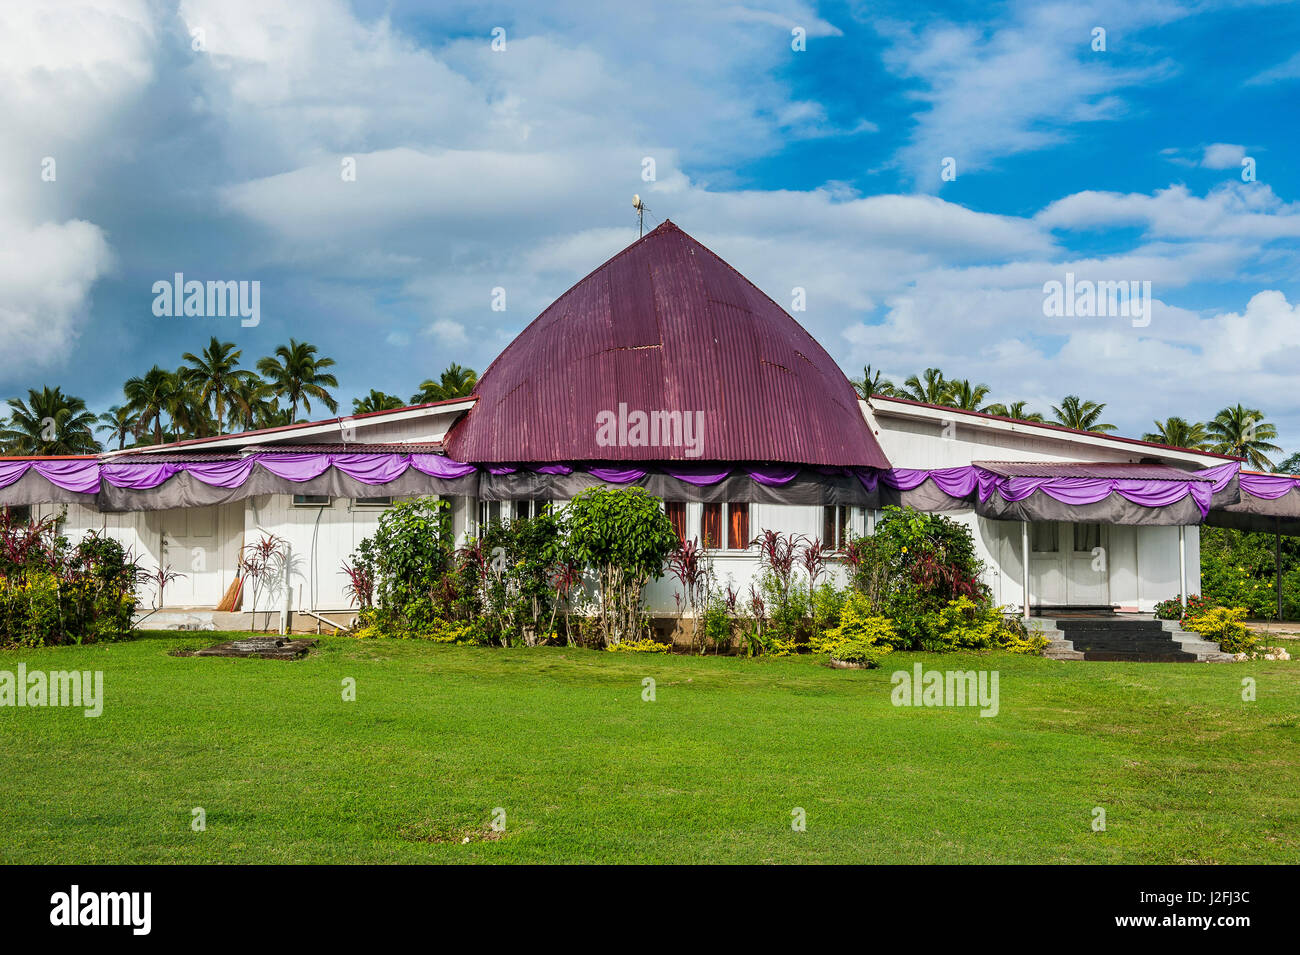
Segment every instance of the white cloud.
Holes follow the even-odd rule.
[[[1246,156],[1246,149],[1242,145],[1222,143],[1215,143],[1206,146],[1201,161],[1202,167],[1210,169],[1219,169],[1240,168],[1242,159]]]
[[[1300,52],[1297,52],[1285,61],[1262,71],[1246,81],[1246,85],[1267,85],[1279,82],[1300,79]]]
[[[110,267],[112,258],[107,241],[99,227],[80,220],[31,226],[0,219],[0,342],[0,375],[11,375],[37,368],[49,367],[71,352],[81,323],[86,319],[87,300],[91,285]]]
[[[914,97],[929,108],[915,115],[916,128],[897,160],[925,190],[939,188],[942,158],[956,159],[958,175],[987,168],[999,158],[1060,145],[1075,135],[1076,125],[1118,118],[1128,111],[1120,90],[1168,78],[1176,71],[1172,64],[1157,57],[1141,68],[1121,68],[1105,53],[1091,51],[1091,30],[1099,23],[1107,23],[1109,48],[1144,27],[1169,21],[1185,14],[1177,5],[1157,1],[1132,3],[1013,5],[1013,19],[988,26],[962,26],[941,22],[919,28],[884,20],[876,25],[890,45],[883,53],[884,64],[900,77],[917,82]]]

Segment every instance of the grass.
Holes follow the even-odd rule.
[[[106,700],[103,715],[91,720],[75,709],[0,709],[0,861],[12,863],[299,862],[910,862],[1297,863],[1300,851],[1300,664],[1284,662],[1213,665],[1066,663],[1001,654],[893,655],[880,671],[834,671],[807,657],[759,660],[624,655],[560,648],[497,650],[327,637],[313,656],[294,662],[167,656],[172,648],[206,646],[226,636],[152,633],[130,643],[0,653],[0,668],[103,670]],[[929,668],[999,670],[1001,710],[993,719],[972,709],[893,707],[889,674],[919,661]],[[1240,699],[1244,676],[1257,679],[1257,702]],[[793,808],[807,811],[807,831],[791,831]],[[504,834],[489,827],[496,806],[507,813]],[[642,702],[642,680],[656,680],[656,701]],[[342,700],[342,680],[356,680],[356,702]],[[195,806],[206,812],[206,831],[190,829]],[[1106,831],[1091,829],[1096,806],[1106,809]]]

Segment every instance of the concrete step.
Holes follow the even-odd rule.
[[[1092,619],[1072,619],[1056,618],[1055,623],[1056,627],[1068,632],[1101,631],[1146,631],[1158,633],[1164,630],[1164,621],[1149,619],[1100,618]]]
[[[1131,652],[1108,650],[1093,650],[1082,653],[1085,661],[1130,662],[1198,662],[1197,654],[1178,651],[1162,652]]]

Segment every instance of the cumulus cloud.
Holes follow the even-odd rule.
[[[1206,146],[1201,161],[1202,167],[1210,169],[1220,169],[1239,168],[1246,153],[1245,147],[1241,145],[1222,143],[1216,143]]]

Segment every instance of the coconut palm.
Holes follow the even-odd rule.
[[[1276,473],[1295,475],[1300,475],[1300,451],[1290,455],[1274,468]]]
[[[867,399],[874,394],[888,397],[897,394],[896,390],[891,381],[882,378],[882,373],[878,370],[873,371],[872,366],[869,364],[863,367],[863,378],[851,379],[851,383],[861,399]]]
[[[128,406],[114,405],[108,411],[98,416],[98,423],[96,430],[109,432],[109,440],[117,440],[117,450],[124,450],[127,437],[135,438],[138,436],[139,418]]]
[[[955,408],[972,411],[987,411],[982,405],[990,390],[988,386],[983,384],[972,385],[969,380],[963,380],[948,382],[949,388],[949,403]]]
[[[1173,416],[1162,422],[1156,419],[1153,423],[1156,430],[1143,434],[1143,440],[1175,447],[1197,450],[1206,449],[1209,443],[1205,424],[1198,422],[1190,423],[1181,417]]]
[[[87,409],[84,399],[62,393],[60,387],[50,388],[46,386],[40,391],[29,388],[27,402],[17,398],[7,400],[12,413],[0,431],[0,443],[7,453],[26,455],[72,455],[97,453],[102,449],[92,433],[97,418]]]
[[[323,369],[336,365],[333,359],[317,356],[317,347],[291,338],[288,345],[276,347],[275,356],[259,359],[257,369],[267,380],[276,395],[288,401],[290,421],[296,421],[299,405],[307,412],[311,412],[311,399],[316,398],[331,411],[335,411],[339,405],[326,389],[338,387],[338,381],[332,373],[323,373]]]
[[[926,403],[944,405],[950,404],[951,394],[951,384],[945,379],[940,369],[928,367],[921,376],[912,375],[907,378],[898,396]]]
[[[353,398],[353,414],[364,414],[378,411],[391,410],[404,407],[405,403],[396,396],[384,393],[375,389],[371,389],[368,395],[363,398]]]
[[[172,434],[175,440],[211,436],[221,432],[220,424],[215,421],[197,392],[187,385],[192,370],[183,365],[170,374],[171,387],[167,395],[164,406],[169,418]]]
[[[241,353],[233,342],[222,342],[214,335],[200,356],[187,352],[182,357],[191,365],[183,369],[184,382],[190,388],[197,390],[197,403],[205,408],[211,401],[213,418],[219,425],[225,423],[227,406],[240,403],[241,395],[237,385],[253,377],[253,371],[238,368]]]
[[[1111,432],[1117,430],[1113,424],[1098,422],[1106,404],[1081,399],[1075,395],[1067,395],[1059,406],[1053,406],[1052,411],[1055,416],[1052,423],[1077,430],[1099,433]]]
[[[1269,470],[1273,464],[1264,452],[1281,452],[1281,448],[1268,440],[1278,437],[1276,427],[1264,421],[1264,414],[1259,409],[1249,409],[1239,404],[1221,410],[1206,426],[1207,436],[1215,452],[1243,458],[1250,467],[1259,470]]]
[[[1043,414],[1028,411],[1026,407],[1027,402],[1022,400],[1010,404],[998,403],[990,404],[983,409],[986,413],[1016,420],[1034,423],[1041,423],[1045,421]]]
[[[453,361],[441,374],[439,380],[428,379],[421,383],[419,391],[411,397],[411,404],[422,404],[465,397],[472,393],[477,383],[477,373],[472,369],[462,367]]]
[[[155,364],[145,375],[132,377],[123,385],[128,408],[137,415],[139,432],[144,433],[152,429],[154,444],[162,444],[164,437],[163,417],[178,385],[171,373]]]

